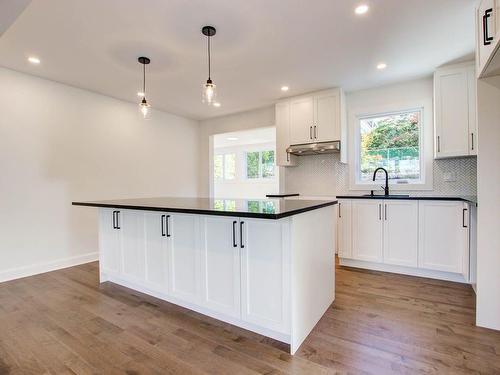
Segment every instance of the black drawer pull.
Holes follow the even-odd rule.
[[[465,223],[465,212],[469,210],[467,208],[463,208],[462,213],[462,224],[463,228],[468,228],[467,224],[466,226]]]
[[[164,227],[165,215],[161,215],[161,236],[164,237],[165,237],[166,234],[165,233]]]
[[[243,243],[243,227],[244,223],[242,220],[240,223],[240,247],[243,248],[245,247]]]
[[[170,221],[170,215],[166,215],[166,235],[167,237],[171,237],[169,221]]]
[[[237,247],[236,240],[236,233],[235,235],[237,221],[233,221],[232,236],[233,234],[233,247]]]
[[[486,45],[490,45],[494,38],[491,36],[489,36],[488,25],[488,17],[489,19],[494,9],[490,8],[486,10],[485,11],[483,17],[483,44]]]

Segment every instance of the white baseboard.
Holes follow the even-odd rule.
[[[20,267],[13,268],[2,271],[0,271],[0,282],[8,281],[34,275],[52,271],[60,269],[74,266],[98,260],[99,257],[98,252],[92,252],[67,258],[59,259],[54,261],[41,263]]]

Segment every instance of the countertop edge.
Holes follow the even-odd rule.
[[[337,204],[338,200],[333,200],[309,207],[306,207],[283,213],[277,214],[256,213],[236,211],[232,212],[228,211],[219,211],[185,208],[170,208],[166,207],[144,206],[125,205],[100,203],[94,202],[72,202],[72,205],[77,206],[91,207],[110,208],[116,208],[133,210],[150,211],[156,211],[171,212],[191,214],[208,215],[219,216],[240,217],[276,220],[314,210]]]
[[[388,197],[381,195],[368,196],[346,195],[339,195],[335,197],[338,199],[376,199],[399,200],[430,200],[453,201],[462,201],[477,204],[475,200],[464,197],[452,196],[411,196],[407,197],[401,196],[388,196]]]

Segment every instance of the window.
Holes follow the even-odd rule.
[[[264,151],[255,151],[246,153],[246,175],[247,179],[268,178],[274,178],[275,174],[275,152],[272,150],[268,150]]]
[[[215,180],[231,180],[235,179],[236,171],[236,154],[231,153],[229,154],[218,154],[214,155],[214,174]]]
[[[372,183],[373,171],[380,166],[388,171],[390,182],[395,183],[422,183],[423,179],[422,168],[422,150],[421,143],[422,133],[422,109],[418,109],[377,115],[359,117],[358,160],[356,182],[360,184],[367,184]]]

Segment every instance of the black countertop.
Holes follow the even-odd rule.
[[[138,210],[163,211],[196,214],[230,216],[269,219],[279,219],[301,213],[336,204],[337,200],[295,200],[273,199],[228,199],[206,198],[186,198],[164,197],[127,199],[85,202],[72,202],[73,205],[82,206],[116,208]]]
[[[471,203],[477,204],[477,196],[440,196],[410,195],[406,195],[390,194],[389,196],[381,195],[339,195],[335,197],[338,199],[379,199],[412,200],[429,200],[452,201],[463,201]]]

